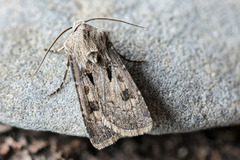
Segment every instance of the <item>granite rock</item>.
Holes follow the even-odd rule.
[[[186,132],[214,127],[233,125],[240,123],[240,7],[240,1],[231,0],[227,1],[223,0],[188,0],[184,1],[152,0],[148,1],[138,0],[101,1],[55,0],[50,1],[44,0],[40,1],[2,0],[0,4],[0,112],[0,122],[25,129],[50,131],[69,135],[88,136],[83,122],[72,76],[70,72],[62,90],[57,94],[51,97],[46,96],[60,85],[65,68],[65,54],[49,54],[36,77],[31,82],[31,76],[39,64],[44,54],[43,49],[48,47],[57,35],[64,29],[72,25],[75,20],[97,17],[110,17],[124,20],[148,27],[142,29],[115,22],[101,21],[90,22],[90,24],[102,29],[109,31],[110,37],[118,52],[130,59],[140,60],[145,59],[146,63],[135,63],[125,62],[126,66],[143,95],[154,121],[154,129],[148,134],[161,134],[179,132]],[[70,33],[66,33],[57,43],[54,48],[59,48],[64,42]]]

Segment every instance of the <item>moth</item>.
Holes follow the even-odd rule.
[[[150,131],[152,127],[152,120],[147,106],[140,92],[123,63],[121,57],[112,44],[106,32],[87,24],[87,22],[94,20],[107,20],[118,21],[132,25],[138,26],[121,20],[106,18],[93,18],[85,21],[81,20],[74,22],[73,26],[66,29],[57,37],[46,52],[39,66],[32,77],[36,74],[43,62],[49,51],[58,52],[65,50],[67,57],[66,70],[60,87],[50,95],[57,93],[63,86],[70,65],[71,67],[73,76],[84,122],[91,142],[96,149],[102,149],[114,143],[120,138],[141,135]],[[72,28],[73,30],[61,49],[57,50],[51,50],[52,47],[61,35]]]

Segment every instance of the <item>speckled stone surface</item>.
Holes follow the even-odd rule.
[[[240,1],[231,0],[200,0],[172,1],[164,0],[160,1],[156,0],[144,1],[138,0],[102,1],[54,0],[50,1],[44,0],[40,1],[2,0],[0,6],[0,122],[22,128],[36,130],[46,130],[70,135],[87,136],[86,130],[83,122],[72,76],[69,72],[65,85],[59,93],[51,97],[46,96],[60,85],[65,68],[65,54],[49,54],[36,77],[31,82],[31,76],[43,57],[43,49],[48,47],[57,35],[64,29],[72,25],[73,21],[95,17],[110,17],[124,20],[148,27],[142,29],[115,22],[101,21],[91,22],[90,24],[108,31],[111,39],[119,53],[131,59],[145,59],[147,63],[125,63],[134,80],[142,93],[151,113],[154,123],[154,127],[150,134],[161,134],[179,132],[186,132],[220,126],[226,126],[240,123]],[[59,48],[64,42],[70,33],[66,33],[57,43],[54,48]]]

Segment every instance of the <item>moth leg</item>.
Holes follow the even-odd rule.
[[[67,58],[66,69],[64,74],[63,79],[60,85],[55,91],[48,95],[51,96],[55,94],[61,90],[64,83],[66,79],[67,74],[70,64],[69,55]]]
[[[64,48],[64,46],[59,49],[55,50],[51,50],[48,52],[59,53],[64,49]],[[44,51],[47,51],[47,49],[44,49]]]
[[[129,59],[122,55],[117,52],[120,57],[125,60],[131,62],[147,62],[144,60],[133,60]]]

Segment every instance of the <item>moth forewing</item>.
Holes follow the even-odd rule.
[[[152,120],[147,106],[139,90],[130,75],[113,45],[110,40],[106,32],[98,29],[87,24],[83,21],[78,21],[73,24],[73,31],[64,44],[64,48],[68,58],[68,62],[70,63],[74,80],[85,125],[91,142],[96,148],[101,149],[112,144],[120,138],[127,136],[137,136],[149,132],[152,127]],[[118,21],[130,24],[130,23],[119,20]],[[86,21],[94,20],[96,19],[91,19]]]
[[[118,54],[111,43],[108,39],[108,53],[113,63],[118,64],[112,67],[112,76],[113,78],[111,86],[119,93],[112,99],[115,99],[114,104],[116,105],[111,105],[114,111],[115,108],[114,116],[108,116],[113,115],[109,111],[110,106],[103,111],[104,114],[110,123],[109,124],[114,131],[124,136],[134,136],[148,132],[152,127],[152,120],[150,114],[143,98],[140,92],[122,62]]]
[[[86,109],[85,113],[88,113],[84,117],[86,128],[95,126],[97,121],[99,127],[106,127],[113,132],[122,136],[134,136],[146,133],[152,129],[152,121],[150,114],[142,96],[136,85],[132,79],[125,66],[122,62],[118,54],[109,39],[107,33],[80,21],[77,28],[74,32],[68,39],[65,44],[65,46],[67,53],[71,58],[77,60],[70,62],[75,64],[76,68],[79,68],[80,78],[76,78],[77,74],[73,74],[75,80],[79,79],[79,82],[76,81],[76,88],[82,88],[77,90],[81,107]],[[112,135],[107,132],[97,136],[105,136],[109,135],[110,139]],[[92,53],[96,60],[89,59]],[[93,135],[89,135],[91,140]],[[97,134],[97,131],[92,133]]]

